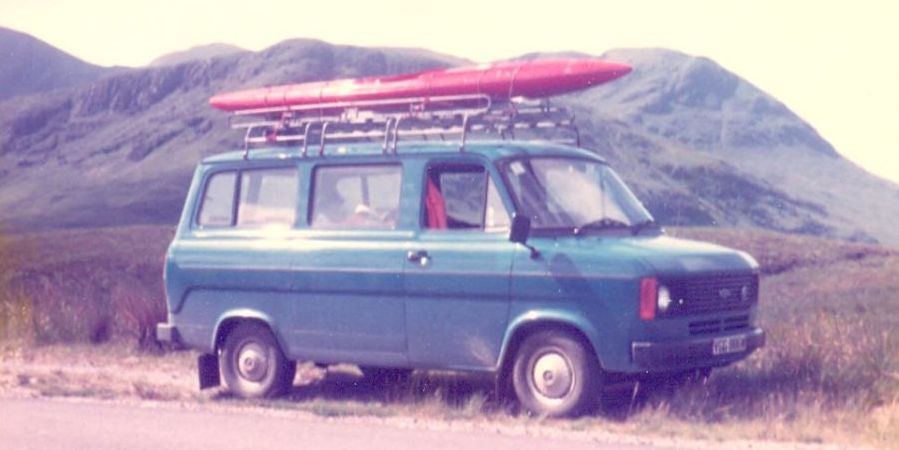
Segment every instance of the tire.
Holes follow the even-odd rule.
[[[397,368],[385,368],[365,366],[360,366],[359,368],[362,373],[365,380],[372,384],[383,385],[400,384],[407,383],[409,380],[413,371],[412,369]]]
[[[292,384],[296,371],[296,363],[286,358],[268,327],[257,322],[244,322],[239,324],[228,334],[220,354],[220,365],[224,381],[231,393],[240,398],[273,398],[284,394]]]
[[[532,334],[524,339],[516,354],[512,371],[512,385],[517,398],[522,407],[530,413],[542,416],[559,417],[571,416],[592,411],[596,406],[602,383],[599,364],[594,354],[577,338],[569,333],[557,330],[547,330]]]

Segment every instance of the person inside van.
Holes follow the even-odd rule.
[[[314,198],[314,214],[312,224],[314,228],[394,228],[398,212],[394,209],[389,209],[382,215],[366,202],[360,188],[363,182],[358,176],[338,176],[323,171],[316,180]]]
[[[318,228],[334,228],[339,227],[344,224],[348,215],[348,211],[346,211],[346,202],[344,198],[340,193],[337,187],[339,181],[339,177],[333,177],[323,176],[316,179],[314,198],[314,214],[312,222],[313,227]]]

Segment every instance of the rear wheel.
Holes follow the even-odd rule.
[[[244,398],[272,398],[283,394],[292,384],[296,371],[296,364],[286,358],[268,327],[259,323],[245,322],[237,325],[226,338],[220,357],[220,366],[225,383],[234,395]]]
[[[512,383],[516,396],[523,407],[531,413],[549,416],[570,416],[589,411],[596,406],[601,386],[601,373],[597,359],[579,339],[569,333],[555,330],[548,330],[535,333],[525,338],[517,352],[512,373]]]

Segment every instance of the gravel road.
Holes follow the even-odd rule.
[[[190,408],[174,405],[149,405],[102,402],[35,399],[0,399],[0,449],[84,449],[101,450],[108,449],[157,450],[195,448],[250,449],[255,450],[301,448],[307,449],[384,450],[425,449],[481,449],[500,450],[561,449],[570,450],[591,449],[652,450],[671,447],[535,436],[501,434],[484,430],[445,430],[397,426],[288,414],[273,414],[251,409],[228,409]]]

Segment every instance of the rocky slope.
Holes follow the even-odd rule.
[[[334,46],[311,40],[287,41],[258,53],[243,53],[163,67],[130,70],[86,86],[46,95],[21,97],[0,103],[0,190],[0,220],[9,228],[37,228],[145,223],[175,223],[194,167],[201,157],[238,147],[240,135],[227,127],[227,116],[208,107],[208,97],[217,92],[245,87],[339,77],[352,77],[423,70],[447,65],[432,58],[401,50],[373,50]]]
[[[222,43],[214,43],[212,44],[203,45],[193,47],[186,50],[167,54],[159,57],[150,62],[149,67],[156,67],[179,64],[194,61],[211,59],[243,52],[247,50],[234,45]]]
[[[889,217],[899,217],[899,187],[863,172],[843,158],[806,123],[777,101],[709,60],[663,50],[617,50],[606,57],[631,62],[636,71],[618,82],[558,99],[576,110],[586,145],[610,159],[663,224],[726,224],[899,243],[899,231],[890,226]],[[0,219],[7,227],[22,228],[176,222],[195,162],[204,156],[237,147],[241,136],[227,128],[226,116],[206,106],[208,98],[215,92],[280,83],[408,72],[454,64],[454,58],[419,50],[355,48],[304,40],[287,41],[257,53],[241,53],[125,72],[82,86],[39,96],[21,97],[0,103]]]
[[[873,176],[844,158],[808,124],[782,103],[708,59],[661,49],[631,49],[610,51],[603,57],[628,62],[636,68],[633,73],[616,82],[565,98],[580,114],[580,121],[587,130],[589,143],[610,158],[619,170],[626,173],[654,213],[677,223],[738,225],[899,244],[899,231],[891,222],[899,213],[899,185]]]

